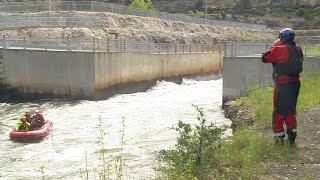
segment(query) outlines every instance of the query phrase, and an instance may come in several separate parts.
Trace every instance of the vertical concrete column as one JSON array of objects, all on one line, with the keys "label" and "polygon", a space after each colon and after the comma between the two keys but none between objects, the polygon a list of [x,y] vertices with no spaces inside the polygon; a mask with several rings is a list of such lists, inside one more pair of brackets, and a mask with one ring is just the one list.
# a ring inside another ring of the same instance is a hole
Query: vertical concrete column
[{"label": "vertical concrete column", "polygon": [[6,37],[7,36],[3,35],[3,49],[6,49]]},{"label": "vertical concrete column", "polygon": [[175,55],[177,52],[177,43],[175,43]]},{"label": "vertical concrete column", "polygon": [[70,50],[71,37],[69,35],[67,45],[67,50],[70,51],[71,49]]},{"label": "vertical concrete column", "polygon": [[24,49],[26,49],[26,37],[24,35]]},{"label": "vertical concrete column", "polygon": [[110,52],[110,46],[109,48],[110,41],[108,37],[106,43],[106,48],[107,52]]},{"label": "vertical concrete column", "polygon": [[93,46],[93,47],[92,51],[95,52],[95,46],[96,44],[94,36],[93,38],[93,42],[92,40]]},{"label": "vertical concrete column", "polygon": [[185,48],[184,44],[183,43],[182,46],[183,54],[185,51],[184,47]]}]

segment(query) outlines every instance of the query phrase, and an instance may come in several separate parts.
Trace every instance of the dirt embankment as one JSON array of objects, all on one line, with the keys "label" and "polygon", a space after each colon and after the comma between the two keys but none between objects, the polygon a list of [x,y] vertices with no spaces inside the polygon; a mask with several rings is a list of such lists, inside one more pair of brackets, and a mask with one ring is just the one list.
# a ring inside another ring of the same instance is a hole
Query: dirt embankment
[{"label": "dirt embankment", "polygon": [[[85,27],[80,27],[48,28],[42,27],[13,29],[0,31],[0,35],[6,34],[12,37],[24,37],[41,38],[45,37],[56,38],[62,38],[70,36],[77,39],[91,39],[94,37],[99,39],[116,38],[116,33],[118,38],[123,38],[136,41],[146,41],[158,43],[201,43],[210,44],[219,42],[223,40],[263,40],[266,38],[274,38],[275,36],[272,31],[265,29],[260,30],[258,29],[240,28],[228,27],[228,23],[226,23],[225,27],[209,25],[205,25],[163,20],[158,18],[142,17],[109,13],[69,12],[52,12],[50,16],[99,16],[103,21],[103,27],[99,28]],[[26,15],[39,16],[47,16],[49,13],[31,13]]]},{"label": "dirt embankment", "polygon": [[[274,175],[278,179],[284,180],[291,179],[320,179],[320,147],[319,143],[320,137],[320,108],[315,108],[315,109],[298,113],[297,121],[298,125],[298,134],[296,142],[297,146],[294,153],[291,156],[292,159],[289,164],[272,164],[272,167]],[[252,116],[251,110],[245,107],[239,105],[234,102],[228,102],[225,108],[225,116],[231,119],[233,129],[236,130],[236,128],[239,124],[243,125],[248,126],[254,125],[255,120]],[[271,140],[273,139],[273,134],[271,129],[267,130],[260,130],[260,133]],[[271,124],[271,118],[270,121]]]}]

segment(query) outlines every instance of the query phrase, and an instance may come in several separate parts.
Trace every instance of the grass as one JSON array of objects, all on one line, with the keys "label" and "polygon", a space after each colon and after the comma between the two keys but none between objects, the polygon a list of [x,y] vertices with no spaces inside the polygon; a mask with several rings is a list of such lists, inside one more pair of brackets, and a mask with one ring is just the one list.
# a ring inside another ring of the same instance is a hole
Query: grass
[{"label": "grass", "polygon": [[241,97],[236,101],[239,103],[244,106],[250,107],[252,110],[252,116],[256,121],[258,126],[263,129],[266,129],[271,127],[271,117],[273,110],[272,104],[273,92],[273,88],[269,87],[259,88],[259,86],[253,86],[247,90],[249,94],[247,97]]},{"label": "grass", "polygon": [[[260,128],[265,129],[271,128],[271,122],[273,107],[272,99],[273,97],[273,87],[265,87],[253,86],[247,90],[249,94],[247,97],[240,97],[237,102],[252,109],[252,117],[256,120],[257,124]],[[320,84],[320,76],[317,74],[304,75],[306,76],[301,77],[301,84],[300,93],[298,98],[297,111],[309,110],[320,104],[320,88],[316,87]]]},{"label": "grass", "polygon": [[313,108],[320,104],[320,90],[319,86],[320,82],[320,75],[318,74],[311,74],[309,75],[303,76],[301,79],[301,86],[300,93],[298,101],[298,106],[297,104],[298,111],[308,110]]},{"label": "grass", "polygon": [[272,171],[270,171],[270,162],[278,162],[279,160],[283,163],[286,163],[290,161],[289,150],[286,146],[275,146],[272,141],[269,140],[262,135],[255,131],[244,127],[240,127],[231,138],[227,141],[222,142],[220,149],[213,153],[215,157],[219,160],[220,165],[220,169],[219,178],[228,179],[239,179],[240,176],[242,180],[243,179],[257,179],[263,177],[268,177],[272,176]]},{"label": "grass", "polygon": [[305,54],[308,56],[311,56],[320,57],[320,45],[315,45],[317,46],[308,46],[307,45],[306,50]]},{"label": "grass", "polygon": [[[259,133],[259,130],[255,129],[248,129],[248,127],[241,127],[235,131],[234,135],[230,140],[223,142],[220,149],[218,151],[214,152],[219,159],[221,166],[227,170],[223,172],[227,179],[236,179],[240,177],[244,179],[254,179],[264,177],[272,176],[272,169],[270,169],[271,164],[275,163],[280,164],[288,164],[291,160],[295,153],[288,145],[284,146],[275,146],[270,138],[268,139]],[[259,128],[267,129],[271,129],[273,88],[269,87],[260,87],[256,85],[248,89],[247,93],[247,97],[242,97],[237,100],[239,103],[252,109],[252,115],[256,121]],[[320,78],[319,74],[311,74],[301,77],[301,85],[297,108],[298,112],[311,109],[318,106],[320,103],[320,89],[317,87],[320,83]]]}]

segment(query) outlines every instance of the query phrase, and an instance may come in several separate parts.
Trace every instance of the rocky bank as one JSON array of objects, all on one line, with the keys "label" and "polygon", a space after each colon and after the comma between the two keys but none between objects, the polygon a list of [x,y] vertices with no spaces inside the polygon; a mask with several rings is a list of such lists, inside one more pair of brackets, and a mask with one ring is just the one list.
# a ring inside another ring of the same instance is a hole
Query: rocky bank
[{"label": "rocky bank", "polygon": [[[220,26],[197,24],[174,21],[168,21],[157,18],[133,16],[110,13],[82,12],[41,12],[37,13],[20,14],[23,16],[27,15],[32,16],[91,16],[100,17],[103,21],[103,25],[101,28],[85,27],[55,27],[51,28],[41,27],[11,29],[4,29],[0,30],[0,35],[6,34],[11,37],[44,38],[44,37],[57,38],[71,37],[77,39],[91,39],[94,37],[99,39],[114,38],[122,38],[134,41],[147,41],[157,43],[181,43],[185,44],[194,43],[198,43],[211,44],[226,40],[262,40],[275,37],[275,32],[269,29],[248,29],[233,27],[229,27],[227,21],[225,26]],[[16,16],[18,14],[11,14]]]}]

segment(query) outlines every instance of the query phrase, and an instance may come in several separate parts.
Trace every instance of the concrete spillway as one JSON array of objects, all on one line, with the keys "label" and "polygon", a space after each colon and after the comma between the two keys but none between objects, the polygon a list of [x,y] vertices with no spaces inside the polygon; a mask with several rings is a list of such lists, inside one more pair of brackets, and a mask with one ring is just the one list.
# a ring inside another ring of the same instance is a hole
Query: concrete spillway
[{"label": "concrete spillway", "polygon": [[12,86],[17,88],[30,95],[43,95],[55,97],[68,97],[76,99],[98,99],[124,91],[133,90],[137,90],[152,86],[158,80],[169,79],[192,75],[207,74],[218,73],[222,68],[222,60],[223,54],[218,52],[208,53],[176,54],[151,54],[120,52],[114,52],[54,51],[15,49],[2,49],[5,74],[8,83]]}]

